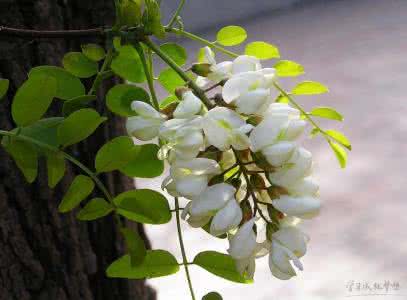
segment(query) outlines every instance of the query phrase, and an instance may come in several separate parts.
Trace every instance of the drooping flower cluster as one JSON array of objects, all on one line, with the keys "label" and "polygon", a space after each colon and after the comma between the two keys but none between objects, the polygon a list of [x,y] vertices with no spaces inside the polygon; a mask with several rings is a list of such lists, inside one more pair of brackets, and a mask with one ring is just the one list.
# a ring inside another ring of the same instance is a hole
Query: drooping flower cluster
[{"label": "drooping flower cluster", "polygon": [[235,259],[237,269],[242,275],[252,278],[255,270],[255,258],[269,254],[270,270],[274,276],[284,280],[296,275],[295,268],[302,270],[300,259],[306,252],[308,237],[299,229],[300,220],[314,217],[319,213],[318,185],[311,179],[312,165],[312,154],[299,145],[298,141],[306,125],[298,110],[284,103],[274,102],[276,92],[273,84],[276,80],[275,69],[262,67],[258,59],[243,55],[234,60],[217,64],[210,49],[206,48],[203,63],[207,71],[196,79],[200,87],[218,83],[221,87],[221,94],[216,97],[213,107],[205,107],[193,91],[184,88],[178,93],[180,101],[172,111],[162,114],[148,104],[138,101],[131,103],[137,116],[128,119],[127,128],[129,134],[144,141],[159,137],[161,147],[159,157],[168,161],[170,166],[169,175],[161,186],[175,197],[183,197],[189,200],[181,215],[193,227],[203,227],[215,236],[228,235],[230,246],[228,252]]}]

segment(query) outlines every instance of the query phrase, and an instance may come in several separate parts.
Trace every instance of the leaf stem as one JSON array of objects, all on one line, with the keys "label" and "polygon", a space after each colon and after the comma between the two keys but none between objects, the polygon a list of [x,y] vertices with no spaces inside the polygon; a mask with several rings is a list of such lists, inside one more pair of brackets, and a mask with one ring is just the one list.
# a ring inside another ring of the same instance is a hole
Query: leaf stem
[{"label": "leaf stem", "polygon": [[136,43],[135,46],[136,49],[139,54],[144,70],[147,79],[147,83],[149,88],[152,99],[152,104],[157,111],[159,111],[159,103],[155,92],[154,85],[154,80],[152,72],[152,65],[149,61],[149,65],[147,62],[143,48],[141,47],[139,43]]},{"label": "leaf stem", "polygon": [[110,65],[112,61],[114,52],[112,48],[110,48],[107,53],[104,61],[102,66],[93,82],[93,83],[88,93],[88,95],[94,95],[97,90],[102,80],[105,79],[106,74],[106,70]]},{"label": "leaf stem", "polygon": [[209,47],[223,53],[235,58],[239,56],[239,55],[220,46],[207,40],[192,33],[179,29],[174,28],[166,27],[166,31],[181,35],[190,39],[201,43],[204,44]]},{"label": "leaf stem", "polygon": [[191,295],[191,299],[194,300],[196,299],[192,285],[191,277],[190,277],[188,265],[190,264],[187,259],[184,245],[183,240],[181,227],[180,223],[179,202],[177,197],[175,197],[175,208],[176,218],[178,237],[181,251],[182,255],[183,263],[185,270],[189,288]]},{"label": "leaf stem", "polygon": [[186,1],[185,0],[181,0],[179,4],[170,21],[168,25],[167,25],[170,29],[176,21],[178,16],[180,15],[180,11],[181,12]]},{"label": "leaf stem", "polygon": [[149,39],[146,37],[143,41],[143,43],[153,51],[182,78],[195,93],[201,100],[209,109],[213,107],[212,103],[210,101],[207,97],[204,91],[195,84],[194,82],[179,66],[156,45]]}]

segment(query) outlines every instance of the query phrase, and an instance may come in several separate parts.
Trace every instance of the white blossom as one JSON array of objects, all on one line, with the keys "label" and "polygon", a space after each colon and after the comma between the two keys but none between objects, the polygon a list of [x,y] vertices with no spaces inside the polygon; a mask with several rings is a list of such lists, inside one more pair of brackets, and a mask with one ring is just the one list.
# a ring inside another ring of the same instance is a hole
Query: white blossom
[{"label": "white blossom", "polygon": [[190,118],[199,113],[202,109],[202,105],[203,105],[201,101],[198,97],[194,95],[192,91],[185,91],[182,96],[182,100],[178,105],[175,110],[173,114],[174,118]]}]

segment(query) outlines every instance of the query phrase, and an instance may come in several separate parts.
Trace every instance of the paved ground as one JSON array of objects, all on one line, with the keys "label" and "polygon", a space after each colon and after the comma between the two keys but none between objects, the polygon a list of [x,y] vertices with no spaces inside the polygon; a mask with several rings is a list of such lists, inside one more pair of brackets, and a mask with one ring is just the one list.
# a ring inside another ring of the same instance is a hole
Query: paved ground
[{"label": "paved ground", "polygon": [[[295,279],[285,282],[271,277],[266,260],[259,260],[254,285],[247,286],[233,284],[214,277],[197,268],[191,268],[194,285],[199,297],[211,290],[219,290],[226,299],[277,300],[303,300],[342,299],[356,294],[345,287],[349,281],[373,284],[387,280],[399,282],[402,296],[357,297],[360,299],[407,299],[407,201],[405,196],[407,189],[406,167],[407,163],[407,0],[357,0],[351,1],[329,1],[312,4],[275,15],[254,19],[245,25],[251,39],[262,39],[278,45],[284,58],[297,60],[305,66],[307,74],[304,78],[322,81],[330,87],[331,93],[323,97],[301,99],[303,105],[333,105],[346,116],[346,122],[339,126],[352,140],[354,149],[351,154],[348,168],[344,171],[339,168],[326,144],[319,140],[307,142],[309,148],[313,151],[316,164],[315,173],[321,185],[321,195],[325,206],[321,216],[305,226],[312,240],[304,261],[305,271]],[[171,277],[151,280],[162,300],[178,300],[189,299],[183,271]],[[216,242],[207,235],[185,227],[188,253],[191,258],[201,250],[210,249],[225,251],[226,242]],[[148,227],[155,248],[165,248],[179,254],[174,222],[165,227]]]}]

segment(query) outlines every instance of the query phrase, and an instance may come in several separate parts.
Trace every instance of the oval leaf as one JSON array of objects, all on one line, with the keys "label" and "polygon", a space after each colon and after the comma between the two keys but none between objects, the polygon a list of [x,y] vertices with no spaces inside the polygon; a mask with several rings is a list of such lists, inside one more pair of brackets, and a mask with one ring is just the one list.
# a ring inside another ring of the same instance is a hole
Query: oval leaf
[{"label": "oval leaf", "polygon": [[[57,135],[57,129],[63,120],[63,117],[54,117],[50,118],[45,118],[38,121],[26,127],[20,128],[20,134],[30,137],[45,144],[55,147],[59,146]],[[43,153],[44,149],[40,147],[35,146],[33,147],[37,147],[38,152]],[[13,132],[17,132],[16,128]]]},{"label": "oval leaf", "polygon": [[132,159],[135,153],[133,150],[134,146],[132,139],[126,136],[121,136],[114,139],[108,142],[97,152],[95,160],[95,167],[98,172],[107,172],[122,168],[128,164]]},{"label": "oval leaf", "polygon": [[310,115],[323,118],[334,120],[343,121],[343,116],[338,112],[334,109],[329,107],[317,107],[313,109],[309,114]]},{"label": "oval leaf", "polygon": [[310,81],[304,81],[300,83],[292,90],[292,92],[290,93],[297,95],[310,95],[327,93],[329,90],[327,87],[322,84],[318,82]]},{"label": "oval leaf", "polygon": [[217,34],[217,43],[218,43],[224,46],[233,46],[238,45],[245,41],[247,37],[247,34],[245,29],[239,26],[226,26],[219,30]]},{"label": "oval leaf", "polygon": [[40,119],[47,110],[56,94],[57,88],[56,80],[52,77],[44,75],[40,76],[31,77],[26,81],[23,84],[18,90],[13,100],[12,107],[12,116],[14,121],[20,126],[26,126]]},{"label": "oval leaf", "polygon": [[55,97],[63,100],[67,100],[75,98],[85,94],[85,88],[79,79],[64,69],[59,67],[51,66],[40,66],[32,69],[29,74],[29,78],[46,75],[53,77],[57,82],[57,91]]},{"label": "oval leaf", "polygon": [[119,84],[110,89],[106,97],[106,104],[110,111],[121,116],[127,117],[136,115],[134,111],[131,108],[131,103],[134,101],[141,101],[149,103],[150,99],[149,94],[142,88],[133,85],[125,84]]},{"label": "oval leaf", "polygon": [[65,147],[77,143],[86,138],[92,134],[100,124],[106,120],[106,118],[100,116],[95,110],[91,109],[81,109],[73,113],[68,117],[62,121],[58,128],[57,133],[59,143]]},{"label": "oval leaf", "polygon": [[96,62],[89,59],[81,52],[70,52],[65,55],[63,59],[63,65],[66,70],[72,74],[80,78],[88,78],[94,75],[98,72],[98,65]]},{"label": "oval leaf", "polygon": [[48,153],[47,156],[47,161],[48,181],[48,185],[50,188],[54,188],[57,184],[63,177],[65,173],[66,167],[65,160],[62,154],[60,153]]},{"label": "oval leaf", "polygon": [[234,259],[230,256],[226,254],[221,253],[214,251],[205,251],[200,253],[194,258],[193,263],[201,267],[211,273],[218,276],[231,281],[239,283],[252,283],[252,280],[244,277],[238,272],[236,268]]},{"label": "oval leaf", "polygon": [[115,278],[140,279],[147,278],[151,278],[165,276],[173,274],[179,271],[179,266],[177,261],[174,256],[170,253],[164,250],[148,250],[146,256],[143,261],[140,265],[133,267],[131,265],[131,260],[130,255],[125,255],[115,261],[107,268],[106,273],[108,277]]},{"label": "oval leaf", "polygon": [[207,294],[201,299],[204,300],[221,300],[223,299],[221,295],[219,293],[215,292],[211,292]]},{"label": "oval leaf", "polygon": [[246,45],[245,52],[246,55],[257,57],[259,59],[263,60],[275,58],[279,58],[280,56],[278,48],[271,44],[265,42],[259,41],[255,42],[253,42]]},{"label": "oval leaf", "polygon": [[174,94],[177,87],[184,86],[185,82],[173,69],[169,68],[162,70],[158,78],[158,80],[163,87],[171,94]]},{"label": "oval leaf", "polygon": [[100,46],[96,44],[87,44],[81,46],[82,52],[87,58],[93,61],[97,62],[101,60],[105,57],[105,50]]},{"label": "oval leaf", "polygon": [[77,220],[78,219],[82,221],[88,221],[97,219],[105,216],[111,213],[114,209],[112,205],[102,198],[95,198],[91,200],[78,212],[77,216]]},{"label": "oval leaf", "polygon": [[325,133],[341,144],[349,150],[351,150],[352,149],[351,144],[348,138],[341,132],[334,130],[326,130]]},{"label": "oval leaf", "polygon": [[145,258],[147,253],[147,251],[143,240],[138,233],[138,232],[132,230],[128,228],[123,228],[120,230],[124,237],[126,242],[128,252],[129,252],[130,256],[131,266],[134,267],[141,264]]},{"label": "oval leaf", "polygon": [[145,75],[142,63],[140,58],[136,50],[131,46],[127,45],[125,46],[121,46],[119,50],[120,51],[118,56],[114,58],[111,65],[111,69],[119,76],[128,81],[141,83],[141,82],[145,81]]},{"label": "oval leaf", "polygon": [[9,81],[8,79],[4,79],[0,78],[0,99],[2,99],[6,94],[8,90],[9,86]]},{"label": "oval leaf", "polygon": [[276,70],[278,76],[281,77],[297,76],[303,74],[304,74],[304,70],[303,66],[293,61],[285,60],[281,60],[275,64],[274,67]]},{"label": "oval leaf", "polygon": [[38,172],[38,154],[36,149],[31,144],[13,139],[8,138],[1,141],[6,151],[11,155],[20,171],[21,171],[28,182],[31,183],[36,179]]},{"label": "oval leaf", "polygon": [[155,191],[147,189],[140,189],[136,190],[128,191],[117,196],[114,200],[114,202],[117,207],[117,212],[128,219],[137,222],[149,224],[163,224],[169,222],[171,218],[171,213],[167,199],[161,194]]},{"label": "oval leaf", "polygon": [[153,178],[158,176],[162,174],[164,170],[164,162],[156,157],[159,150],[158,146],[154,144],[145,144],[143,145],[135,145],[133,150],[135,154],[130,162],[125,166],[119,169],[120,171],[129,177],[149,178]]},{"label": "oval leaf", "polygon": [[347,154],[345,150],[342,146],[337,143],[330,141],[329,140],[329,144],[334,152],[335,155],[341,167],[341,168],[345,168],[347,163]]},{"label": "oval leaf", "polygon": [[161,45],[160,46],[160,50],[164,52],[168,56],[177,64],[181,66],[185,64],[187,59],[187,53],[185,49],[181,46],[175,43],[166,43]]},{"label": "oval leaf", "polygon": [[62,200],[58,208],[59,212],[65,213],[73,209],[92,192],[94,188],[94,184],[93,180],[89,177],[84,175],[77,175],[74,179],[71,185]]},{"label": "oval leaf", "polygon": [[84,95],[77,97],[64,102],[62,110],[64,116],[68,116],[75,111],[79,110],[83,108],[87,108],[89,103],[90,103],[98,98],[94,95]]}]

